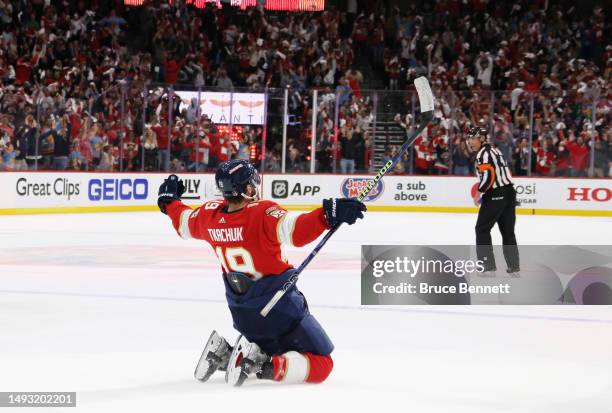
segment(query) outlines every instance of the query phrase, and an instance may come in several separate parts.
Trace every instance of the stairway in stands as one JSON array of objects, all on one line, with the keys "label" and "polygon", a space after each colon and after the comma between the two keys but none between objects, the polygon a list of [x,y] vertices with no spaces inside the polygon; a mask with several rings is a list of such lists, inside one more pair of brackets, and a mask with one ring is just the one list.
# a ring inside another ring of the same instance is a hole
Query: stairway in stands
[{"label": "stairway in stands", "polygon": [[403,98],[405,93],[398,91],[379,91],[376,114],[376,123],[372,125],[370,135],[374,137],[374,147],[373,166],[376,171],[383,165],[384,152],[388,145],[401,146],[404,142],[406,138],[406,130],[393,119],[399,113],[403,120],[407,112],[408,113],[412,110],[405,105]]},{"label": "stairway in stands", "polygon": [[377,115],[377,120],[375,124],[372,124],[369,134],[374,136],[374,152],[373,161],[374,169],[377,170],[381,168],[383,164],[383,159],[386,147],[389,145],[401,146],[404,142],[406,138],[406,133],[405,129],[396,123],[393,119],[395,112],[391,113],[382,111],[379,108]]},{"label": "stairway in stands", "polygon": [[393,119],[398,112],[404,117],[408,110],[403,103],[403,94],[398,91],[391,92],[384,89],[384,82],[382,77],[369,58],[365,56],[361,56],[356,59],[357,66],[362,73],[364,80],[362,86],[362,90],[365,95],[373,96],[372,90],[376,90],[378,98],[376,114],[376,123],[371,125],[369,130],[370,136],[374,136],[374,154],[373,161],[374,169],[378,170],[382,165],[385,149],[389,145],[396,145],[400,146],[404,143],[406,136],[405,129],[396,123]]}]

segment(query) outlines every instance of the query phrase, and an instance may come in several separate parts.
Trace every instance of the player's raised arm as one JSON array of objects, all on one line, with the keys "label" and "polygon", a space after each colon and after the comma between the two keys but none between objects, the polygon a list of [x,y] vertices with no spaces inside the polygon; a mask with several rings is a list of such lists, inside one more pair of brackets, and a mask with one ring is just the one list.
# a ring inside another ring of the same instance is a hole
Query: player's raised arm
[{"label": "player's raised arm", "polygon": [[201,239],[199,228],[192,216],[199,208],[194,211],[192,208],[182,203],[180,199],[185,190],[183,182],[178,176],[173,174],[168,177],[162,184],[159,189],[158,196],[158,206],[162,212],[170,217],[173,225],[178,234],[184,239],[188,239],[192,238]]},{"label": "player's raised arm", "polygon": [[312,211],[295,216],[287,214],[286,211],[277,205],[270,207],[271,214],[267,214],[265,226],[267,232],[278,239],[279,243],[301,247],[317,239],[324,231],[342,223],[354,224],[357,219],[363,218],[363,214],[367,209],[363,203],[355,199],[335,198],[332,198],[323,200],[323,206]]}]

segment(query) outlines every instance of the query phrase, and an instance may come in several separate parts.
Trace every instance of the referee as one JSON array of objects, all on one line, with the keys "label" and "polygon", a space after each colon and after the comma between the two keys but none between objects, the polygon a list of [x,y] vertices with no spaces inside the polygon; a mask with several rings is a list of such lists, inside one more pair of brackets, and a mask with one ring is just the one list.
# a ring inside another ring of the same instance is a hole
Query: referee
[{"label": "referee", "polygon": [[498,149],[492,147],[487,141],[487,130],[479,127],[472,127],[468,133],[467,145],[471,152],[476,153],[475,164],[479,179],[478,190],[474,196],[474,203],[480,206],[478,217],[475,229],[478,259],[484,261],[484,272],[492,273],[497,270],[492,245],[491,230],[497,222],[502,236],[504,258],[507,265],[507,273],[517,275],[520,270],[518,249],[515,234],[516,210],[516,194],[509,169],[506,162]]}]

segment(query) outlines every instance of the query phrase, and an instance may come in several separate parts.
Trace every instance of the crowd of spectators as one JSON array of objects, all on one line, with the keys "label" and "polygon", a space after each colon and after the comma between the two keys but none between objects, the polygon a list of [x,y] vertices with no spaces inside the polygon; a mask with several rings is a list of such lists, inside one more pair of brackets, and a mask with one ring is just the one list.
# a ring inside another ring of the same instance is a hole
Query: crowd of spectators
[{"label": "crowd of spectators", "polygon": [[[103,2],[95,7],[86,2],[59,2],[24,1],[0,4],[0,116],[1,144],[0,169],[151,170],[160,168],[176,170],[209,170],[228,157],[247,157],[258,164],[263,158],[262,127],[239,126],[240,133],[226,125],[214,125],[193,106],[186,108],[168,88],[235,90],[291,87],[292,113],[301,121],[309,118],[314,105],[308,101],[307,89],[320,88],[323,95],[349,89],[341,104],[354,101],[353,94],[359,87],[356,71],[352,71],[353,49],[350,40],[351,26],[346,13],[331,11],[320,13],[264,13],[260,7],[242,11],[231,7],[219,9],[211,5],[201,9],[182,4],[148,3],[144,7],[126,8],[118,2],[112,8]],[[308,161],[301,129],[290,146],[295,170],[302,170]],[[271,128],[278,133],[269,140],[268,170],[280,168],[280,142],[278,128]],[[329,133],[329,125],[322,120],[322,129]],[[354,123],[347,118],[348,126],[343,130],[350,130]]]},{"label": "crowd of spectators", "polygon": [[[266,170],[280,171],[282,145],[280,125],[268,125],[267,147],[262,149],[263,127],[216,125],[200,113],[194,102],[182,102],[168,89],[209,89],[290,90],[286,171],[308,171],[310,162],[310,122],[315,109],[317,122],[315,153],[318,171],[351,173],[372,170],[374,142],[370,128],[377,114],[371,96],[362,91],[364,80],[361,64],[371,62],[390,91],[404,97],[399,109],[411,107],[412,81],[417,75],[427,74],[437,97],[437,120],[417,142],[412,153],[398,166],[397,173],[473,173],[463,134],[469,125],[480,124],[490,128],[492,141],[512,160],[514,173],[584,176],[594,148],[595,175],[610,176],[610,93],[608,89],[612,65],[612,47],[606,43],[610,29],[601,7],[585,15],[564,2],[546,7],[544,1],[489,2],[449,0],[410,2],[402,10],[374,2],[349,1],[346,9],[312,13],[263,12],[261,8],[238,9],[230,7],[197,9],[180,3],[151,2],[142,7],[127,8],[121,3],[0,1],[0,169],[149,170],[211,170],[219,162],[234,156],[266,163]],[[415,124],[402,113],[399,121],[409,129]],[[282,112],[282,106],[271,104],[268,113]],[[319,99],[312,103],[312,90],[317,88]],[[397,148],[389,147],[384,156],[391,156]],[[525,144],[532,136],[532,149]]]},{"label": "crowd of spectators", "polygon": [[[112,8],[106,9],[107,1],[95,7],[85,2],[0,2],[0,169],[115,170],[211,170],[220,162],[234,156],[258,162],[261,157],[262,127],[215,125],[190,102],[183,102],[166,85],[179,89],[182,83],[189,88],[210,86],[226,89],[235,85],[256,87],[265,81],[259,70],[261,43],[254,35],[238,35],[235,19],[253,18],[253,25],[264,20],[257,10],[238,16],[211,7],[201,10],[185,6],[171,6],[161,3],[140,8],[125,9],[119,2]],[[240,56],[249,56],[236,65],[239,50],[232,50],[231,37],[242,45]],[[262,73],[274,73],[271,67]]]},{"label": "crowd of spectators", "polygon": [[[345,75],[340,78],[335,89],[328,87],[320,88],[317,100],[316,132],[317,136],[315,150],[316,168],[317,172],[333,172],[335,161],[338,172],[351,173],[368,171],[372,165],[372,140],[370,136],[370,129],[374,118],[372,100],[367,96],[361,96],[361,85],[363,81],[363,75],[357,68],[353,67],[346,71]],[[312,124],[307,123],[293,130],[298,133],[289,134],[288,143],[288,162],[286,168],[287,172],[301,172],[309,169],[310,162],[310,156],[300,156],[301,153],[311,153]],[[302,118],[308,122],[311,113],[307,111],[302,114]]]},{"label": "crowd of spectators", "polygon": [[[402,89],[406,108],[411,106],[411,82],[417,75],[428,74],[437,99],[436,121],[415,144],[413,151],[397,169],[397,173],[456,174],[473,174],[473,163],[466,147],[464,134],[470,126],[479,125],[490,129],[490,141],[504,153],[516,175],[567,176],[586,176],[592,159],[594,176],[612,177],[612,132],[610,128],[612,93],[609,89],[612,72],[612,45],[610,41],[610,25],[601,7],[580,6],[568,1],[556,2],[534,1],[492,2],[440,0],[435,2],[430,11],[414,5],[403,11],[393,10],[391,19],[362,16],[356,23],[364,26],[364,31],[378,34],[370,40],[371,57],[384,75],[388,89]],[[415,125],[402,114],[395,119],[408,128]],[[388,147],[386,157],[398,148]]]}]

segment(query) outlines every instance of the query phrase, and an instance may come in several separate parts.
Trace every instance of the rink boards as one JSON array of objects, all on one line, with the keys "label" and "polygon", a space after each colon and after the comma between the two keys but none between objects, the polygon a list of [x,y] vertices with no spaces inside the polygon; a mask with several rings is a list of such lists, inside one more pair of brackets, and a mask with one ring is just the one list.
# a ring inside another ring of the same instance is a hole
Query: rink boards
[{"label": "rink boards", "polygon": [[[0,186],[2,193],[0,200],[0,214],[67,213],[86,212],[141,211],[156,210],[157,189],[168,174],[161,173],[78,173],[29,172],[2,172],[0,176]],[[388,176],[378,183],[366,199],[370,211],[475,213],[477,209],[472,202],[472,195],[476,190],[476,179],[471,177],[403,176]],[[520,203],[519,213],[540,215],[612,216],[612,179],[515,178],[515,185]],[[307,210],[319,206],[322,198],[337,197],[356,197],[370,178],[363,176],[293,174],[278,175],[266,174],[263,178],[263,196],[293,210]],[[185,182],[187,190],[183,197],[184,202],[194,206],[218,197],[213,174],[181,174],[180,176]]]}]

